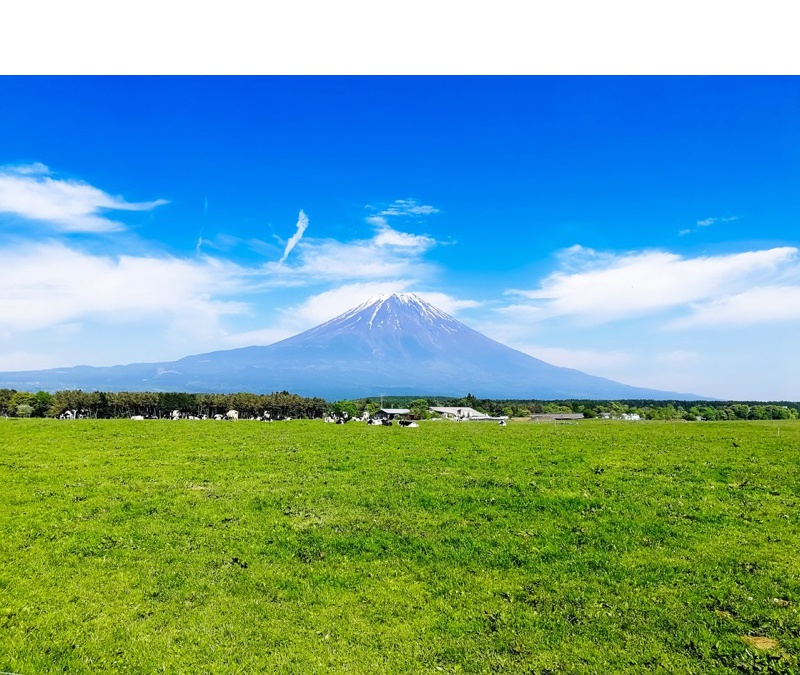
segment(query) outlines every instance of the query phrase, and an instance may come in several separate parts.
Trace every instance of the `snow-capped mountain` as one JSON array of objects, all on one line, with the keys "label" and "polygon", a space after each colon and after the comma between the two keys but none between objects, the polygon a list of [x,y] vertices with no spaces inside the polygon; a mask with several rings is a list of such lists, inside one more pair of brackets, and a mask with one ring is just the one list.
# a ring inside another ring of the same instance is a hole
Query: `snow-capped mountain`
[{"label": "snow-capped mountain", "polygon": [[189,356],[174,362],[97,368],[85,366],[20,373],[0,373],[0,387],[54,390],[76,388],[104,390],[214,392],[250,391],[258,394],[286,390],[303,395],[334,399],[386,395],[422,395],[463,396],[469,393],[485,398],[588,399],[698,399],[693,395],[633,387],[571,369],[557,367],[496,342],[451,317],[412,293],[376,297],[317,327],[268,346],[256,346]]}]

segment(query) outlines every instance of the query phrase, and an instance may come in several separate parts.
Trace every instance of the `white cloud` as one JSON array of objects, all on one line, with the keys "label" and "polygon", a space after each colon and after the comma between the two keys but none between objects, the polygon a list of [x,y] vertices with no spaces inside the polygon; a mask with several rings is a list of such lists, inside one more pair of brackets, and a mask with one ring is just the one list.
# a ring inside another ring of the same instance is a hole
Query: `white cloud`
[{"label": "white cloud", "polygon": [[296,227],[296,233],[288,240],[282,256],[279,262],[280,265],[285,261],[289,254],[300,240],[308,226],[309,222],[308,218],[302,209],[300,210]]},{"label": "white cloud", "polygon": [[184,317],[194,320],[216,320],[223,315],[242,312],[245,306],[240,302],[214,299],[242,288],[244,272],[235,266],[209,258],[191,261],[172,258],[121,256],[95,256],[54,242],[0,249],[0,266],[4,271],[4,282],[0,287],[0,304],[5,309],[0,315],[0,331],[28,331],[52,327],[89,318],[113,323],[135,323],[147,317],[169,322]]},{"label": "white cloud", "polygon": [[435,240],[425,235],[416,235],[400,232],[387,226],[379,229],[374,237],[373,241],[376,246],[383,247],[396,247],[415,250],[421,252],[430,248],[435,244]]},{"label": "white cloud", "polygon": [[366,221],[377,228],[383,228],[388,227],[388,220],[385,216],[377,215],[366,217]]},{"label": "white cloud", "polygon": [[[267,286],[295,285],[323,281],[334,281],[373,282],[383,279],[412,278],[419,279],[429,276],[431,269],[422,259],[424,254],[438,243],[434,238],[424,234],[415,234],[402,231],[389,225],[389,218],[397,216],[424,215],[439,212],[433,206],[419,205],[413,200],[397,200],[384,210],[367,217],[366,221],[374,227],[374,234],[370,238],[345,241],[301,238],[307,224],[302,217],[298,222],[298,231],[288,243],[279,263],[268,263],[262,267],[267,276],[263,284]],[[297,252],[292,265],[283,264],[294,248]]]},{"label": "white cloud", "polygon": [[797,390],[790,372],[797,367],[784,356],[795,347],[788,346],[800,325],[800,265],[798,248],[792,247],[707,256],[689,256],[650,251],[613,255],[575,246],[558,257],[559,271],[544,278],[535,289],[509,293],[510,304],[496,310],[496,323],[486,319],[477,328],[493,338],[543,360],[633,385],[711,396],[762,399],[793,398]]},{"label": "white cloud", "polygon": [[268,286],[293,285],[322,281],[332,281],[393,279],[410,276],[417,278],[428,276],[430,267],[422,261],[422,255],[437,243],[432,237],[404,233],[386,226],[378,228],[372,238],[343,242],[332,240],[304,239],[296,245],[295,264],[267,263],[262,270],[265,275],[264,284]]},{"label": "white cloud", "polygon": [[545,278],[538,289],[508,291],[513,295],[528,299],[531,313],[537,310],[542,318],[564,315],[571,316],[589,323],[601,323],[672,310],[690,310],[701,307],[697,303],[707,303],[750,288],[754,283],[789,277],[800,280],[800,270],[797,265],[798,248],[790,247],[724,255],[687,258],[671,253],[655,251],[612,256],[595,255],[592,251],[578,247],[567,254],[563,266],[568,269],[582,268],[582,271],[559,271]]},{"label": "white cloud", "polygon": [[467,299],[458,299],[445,293],[422,291],[417,291],[416,295],[428,302],[437,308],[451,315],[456,315],[462,310],[480,307],[481,303],[475,300]]},{"label": "white cloud", "polygon": [[125,225],[101,215],[105,210],[148,211],[169,202],[161,199],[148,202],[130,203],[119,197],[114,197],[84,182],[73,180],[60,180],[52,178],[50,170],[44,164],[36,163],[30,165],[0,168],[0,213],[7,213],[30,220],[46,222],[54,229],[65,232],[81,232],[96,233],[123,230]]},{"label": "white cloud", "polygon": [[749,289],[739,293],[711,299],[707,302],[697,303],[692,306],[693,313],[689,316],[674,320],[668,327],[674,329],[682,329],[712,326],[745,326],[759,324],[800,321],[800,286],[762,286]]}]

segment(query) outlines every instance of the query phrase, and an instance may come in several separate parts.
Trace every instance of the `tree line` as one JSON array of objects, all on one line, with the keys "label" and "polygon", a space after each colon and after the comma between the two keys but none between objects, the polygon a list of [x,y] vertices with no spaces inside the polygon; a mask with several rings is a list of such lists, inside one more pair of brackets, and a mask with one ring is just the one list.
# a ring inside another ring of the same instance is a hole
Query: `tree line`
[{"label": "tree line", "polygon": [[556,400],[480,399],[470,394],[464,397],[438,397],[398,396],[329,402],[319,397],[309,398],[283,391],[264,395],[247,393],[221,394],[201,394],[174,392],[113,392],[66,390],[50,393],[42,391],[35,393],[0,388],[0,415],[14,417],[58,417],[69,410],[91,418],[125,418],[137,415],[156,418],[167,417],[175,410],[187,415],[212,417],[235,408],[244,418],[262,416],[266,411],[274,418],[315,418],[347,412],[350,417],[360,416],[365,410],[373,414],[380,408],[408,408],[416,418],[428,417],[428,406],[469,407],[492,416],[527,417],[532,414],[583,413],[588,419],[606,413],[616,418],[624,414],[637,414],[644,420],[762,420],[797,419],[800,415],[800,402],[717,401],[591,400]]},{"label": "tree line", "polygon": [[[470,394],[462,398],[401,396],[383,397],[383,408],[407,408],[421,411],[429,406],[444,407],[469,407],[492,416],[525,417],[536,414],[581,413],[589,419],[607,413],[615,418],[625,414],[638,414],[642,419],[655,420],[685,420],[689,421],[794,419],[800,418],[800,402],[719,401],[631,400],[597,400],[575,399],[556,400],[480,399]],[[355,403],[360,410],[376,406],[375,399],[361,399]]]},{"label": "tree line", "polygon": [[237,410],[242,418],[262,416],[267,411],[272,418],[316,418],[324,416],[329,408],[325,399],[304,397],[284,391],[265,395],[246,393],[222,394],[199,394],[175,392],[112,392],[72,390],[57,391],[53,394],[42,391],[35,393],[18,391],[11,389],[0,389],[0,415],[15,417],[59,417],[67,411],[75,411],[80,415],[90,418],[127,418],[136,415],[154,418],[168,417],[175,409],[184,415],[212,417],[217,414],[223,414],[232,409]]}]

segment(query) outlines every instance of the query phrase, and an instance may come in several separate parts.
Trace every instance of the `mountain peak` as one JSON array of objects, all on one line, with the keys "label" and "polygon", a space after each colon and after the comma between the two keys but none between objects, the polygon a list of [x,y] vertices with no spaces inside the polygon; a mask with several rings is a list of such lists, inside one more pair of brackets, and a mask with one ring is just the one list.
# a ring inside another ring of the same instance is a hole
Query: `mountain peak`
[{"label": "mountain peak", "polygon": [[413,305],[429,305],[425,301],[416,294],[412,292],[396,292],[389,294],[385,293],[376,295],[371,297],[359,307],[371,306],[388,302],[396,302]]},{"label": "mountain peak", "polygon": [[469,329],[451,316],[438,309],[414,293],[394,293],[373,296],[365,302],[319,326],[311,329],[302,335],[329,335],[339,331],[365,333],[403,332],[407,337],[413,335],[419,338],[422,333],[432,334],[441,332],[452,333]]}]

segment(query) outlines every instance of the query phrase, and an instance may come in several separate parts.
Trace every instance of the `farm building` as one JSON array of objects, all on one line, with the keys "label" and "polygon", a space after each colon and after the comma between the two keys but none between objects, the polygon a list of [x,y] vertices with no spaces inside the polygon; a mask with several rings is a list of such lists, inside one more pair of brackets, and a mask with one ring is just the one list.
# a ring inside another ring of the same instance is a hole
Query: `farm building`
[{"label": "farm building", "polygon": [[470,419],[475,420],[487,418],[488,416],[469,407],[462,406],[460,407],[430,407],[429,410],[440,415],[445,419],[458,420]]},{"label": "farm building", "polygon": [[498,417],[490,416],[465,406],[459,407],[429,407],[430,412],[437,413],[444,419],[459,421],[496,421],[507,420],[508,416],[502,416]]}]

